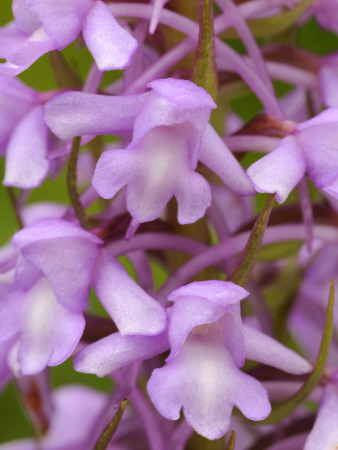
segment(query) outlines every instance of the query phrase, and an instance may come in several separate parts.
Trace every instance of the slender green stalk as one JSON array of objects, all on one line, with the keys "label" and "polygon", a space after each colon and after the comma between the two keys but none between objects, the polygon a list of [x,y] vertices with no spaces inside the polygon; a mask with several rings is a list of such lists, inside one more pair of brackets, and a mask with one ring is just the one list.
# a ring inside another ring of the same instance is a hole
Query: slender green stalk
[{"label": "slender green stalk", "polygon": [[214,41],[213,9],[213,2],[210,0],[200,0],[199,31],[199,40],[193,68],[192,79],[196,84],[202,87],[215,99],[217,98],[218,83],[217,80],[217,72],[215,64]]},{"label": "slender green stalk", "polygon": [[126,406],[127,400],[128,399],[124,399],[121,403],[119,408],[111,421],[107,426],[99,438],[96,444],[95,445],[94,450],[105,450],[108,446],[121,420]]},{"label": "slender green stalk", "polygon": [[70,199],[72,205],[74,209],[76,215],[82,227],[86,229],[90,229],[91,228],[88,217],[85,211],[81,202],[77,187],[77,166],[79,151],[80,149],[81,137],[75,137],[73,140],[70,159],[69,161],[67,173],[67,186]]},{"label": "slender green stalk", "polygon": [[333,281],[330,278],[330,287],[329,300],[326,315],[326,321],[323,335],[320,348],[314,368],[314,369],[310,376],[303,386],[289,399],[285,402],[275,407],[267,418],[262,422],[267,423],[278,423],[286,417],[289,416],[300,403],[305,400],[317,385],[321,378],[325,365],[330,346],[333,330],[334,297],[335,290]]},{"label": "slender green stalk", "polygon": [[226,447],[226,450],[234,450],[235,448],[235,431],[231,431],[230,437]]},{"label": "slender green stalk", "polygon": [[17,226],[19,230],[23,228],[24,226],[23,222],[18,209],[18,204],[16,196],[13,188],[11,187],[7,187],[8,196],[9,196],[13,209],[15,216],[17,224]]},{"label": "slender green stalk", "polygon": [[249,278],[252,269],[257,259],[264,234],[274,202],[275,194],[270,194],[266,203],[255,223],[241,258],[238,264],[233,271],[227,278],[227,281],[231,281],[242,286],[245,286]]}]

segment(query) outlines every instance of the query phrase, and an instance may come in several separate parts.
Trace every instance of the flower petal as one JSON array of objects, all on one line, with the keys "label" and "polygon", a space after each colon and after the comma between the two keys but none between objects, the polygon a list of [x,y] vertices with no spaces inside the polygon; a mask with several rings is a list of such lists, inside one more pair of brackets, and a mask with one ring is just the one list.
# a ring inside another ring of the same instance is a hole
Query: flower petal
[{"label": "flower petal", "polygon": [[278,368],[288,373],[296,374],[297,375],[311,372],[313,369],[312,365],[302,357],[292,350],[284,346],[274,339],[257,330],[244,324],[243,329],[245,340],[246,358],[254,360],[270,366]]},{"label": "flower petal", "polygon": [[[26,116],[38,101],[38,94],[33,90],[29,88],[18,80],[14,78],[10,78],[0,74],[0,153],[3,153],[6,147],[10,137],[13,131],[22,118]],[[20,102],[20,108],[18,108],[18,102]]]},{"label": "flower petal", "polygon": [[307,163],[307,170],[316,187],[322,188],[331,183],[338,177],[338,160],[336,156],[336,142],[338,138],[338,133],[337,129],[338,123],[338,108],[330,108],[325,111],[314,118],[297,126],[297,132],[296,137],[302,147]]},{"label": "flower petal", "polygon": [[249,295],[248,291],[235,283],[218,280],[208,280],[202,281],[193,282],[172,291],[168,297],[168,300],[175,302],[180,299],[181,296],[190,296],[203,297],[216,304],[224,308],[228,308],[229,306],[234,305]]},{"label": "flower petal", "polygon": [[108,150],[101,155],[97,163],[92,181],[92,185],[99,195],[105,199],[109,199],[115,196],[118,191],[127,184],[133,176],[135,169],[133,165],[133,154],[127,150]]},{"label": "flower petal", "polygon": [[101,244],[104,242],[92,233],[87,231],[75,224],[61,219],[41,219],[26,227],[15,234],[12,241],[13,247],[21,249],[28,245],[32,244],[41,240],[59,238],[83,238],[95,244]]},{"label": "flower petal", "polygon": [[233,191],[241,195],[253,195],[255,192],[245,172],[227,146],[210,125],[208,125],[202,139],[199,159],[202,163],[219,176],[226,186]]},{"label": "flower petal", "polygon": [[91,52],[100,71],[123,69],[128,66],[131,62],[132,57],[137,48],[138,44],[137,40],[129,34],[118,24],[109,8],[101,1],[96,1],[86,17],[83,27],[83,36],[89,50]]},{"label": "flower petal", "polygon": [[82,23],[93,1],[94,0],[59,0],[56,2],[52,2],[49,0],[26,0],[26,4],[30,10],[37,14],[42,23],[47,34],[52,40],[58,50],[62,50],[64,48],[76,39],[80,32],[82,27]]},{"label": "flower petal", "polygon": [[178,222],[182,225],[195,222],[204,216],[207,208],[211,205],[211,190],[209,185],[205,178],[196,172],[187,172],[186,177],[182,178],[176,188],[174,194],[177,200],[178,206],[178,215],[177,213]]},{"label": "flower petal", "polygon": [[337,447],[338,441],[338,429],[337,425],[338,417],[338,391],[336,383],[330,383],[325,387],[322,400],[320,404],[315,423],[312,430],[309,435],[304,447],[304,450],[333,449]]},{"label": "flower petal", "polygon": [[92,271],[99,255],[100,249],[98,245],[102,241],[94,235],[71,223],[61,220],[52,219],[48,220],[40,220],[18,232],[13,239],[13,245],[20,248],[23,256],[41,270],[47,277],[58,301],[67,308],[74,311],[83,311],[87,306]]},{"label": "flower petal", "polygon": [[0,337],[0,342],[7,340],[18,334],[20,330],[19,319],[20,315],[20,311],[22,307],[22,292],[16,291],[0,299],[0,328],[1,332]]},{"label": "flower petal", "polygon": [[45,120],[50,129],[61,139],[68,139],[76,136],[125,133],[132,130],[135,118],[148,93],[128,96],[111,96],[90,94],[79,92],[68,92],[59,95],[45,104]]},{"label": "flower petal", "polygon": [[176,357],[162,368],[154,370],[147,386],[148,392],[157,410],[165,417],[172,420],[179,419],[181,406],[187,422],[200,434],[209,439],[217,439],[224,435],[228,430],[232,408],[235,404],[250,420],[261,420],[269,414],[271,409],[265,388],[258,381],[242,372],[235,366],[229,353],[223,346],[200,336],[190,336],[184,344]]},{"label": "flower petal", "polygon": [[170,341],[171,352],[166,361],[170,361],[177,355],[189,334],[194,328],[201,325],[214,323],[221,318],[224,313],[224,308],[214,303],[210,302],[206,299],[202,297],[192,296],[181,297],[177,302],[175,302],[170,315],[170,319],[168,331],[169,343]]},{"label": "flower petal", "polygon": [[169,346],[166,332],[155,336],[123,336],[119,333],[115,333],[87,346],[76,355],[74,359],[74,369],[80,372],[96,374],[97,376],[102,377],[114,371],[137,361],[142,361],[150,358],[167,350]]},{"label": "flower petal", "polygon": [[15,24],[18,29],[26,33],[31,34],[37,29],[41,27],[41,23],[37,15],[27,8],[26,0],[13,0],[12,9],[15,20]]},{"label": "flower petal", "polygon": [[166,326],[166,313],[163,307],[150,296],[130,277],[122,266],[106,251],[103,251],[97,263],[93,277],[93,282],[95,290],[101,302],[114,321],[121,335],[146,335],[144,336],[156,335],[163,331]]},{"label": "flower petal", "polygon": [[273,152],[263,157],[249,167],[247,171],[248,175],[252,182],[257,192],[273,193],[277,192],[276,199],[280,204],[284,202],[292,190],[304,176],[306,168],[305,159],[301,150],[294,136],[289,136],[282,139]]},{"label": "flower petal", "polygon": [[55,366],[66,360],[74,350],[80,339],[84,329],[85,323],[82,314],[72,312],[64,308],[57,302],[52,290],[46,278],[42,278],[26,293],[22,310],[21,325],[21,331],[18,358],[21,373],[25,375],[37,373],[44,369],[48,365]]},{"label": "flower petal", "polygon": [[21,121],[16,128],[11,137],[8,145],[6,161],[5,177],[3,183],[6,186],[13,186],[25,189],[29,189],[39,186],[47,175],[50,166],[50,162],[46,158],[49,140],[48,130],[44,121],[42,107],[37,106],[25,117]]}]

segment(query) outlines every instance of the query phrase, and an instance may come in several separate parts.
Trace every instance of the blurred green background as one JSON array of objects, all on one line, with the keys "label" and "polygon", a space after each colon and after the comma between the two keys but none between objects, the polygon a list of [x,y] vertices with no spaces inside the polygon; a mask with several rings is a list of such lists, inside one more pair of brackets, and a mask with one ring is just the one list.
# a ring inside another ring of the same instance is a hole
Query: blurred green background
[{"label": "blurred green background", "polygon": [[[11,382],[0,396],[0,443],[9,440],[29,436],[31,431],[28,423],[18,401],[14,386]],[[321,55],[338,50],[338,38],[331,33],[320,29],[312,19],[300,29],[298,36],[298,44]],[[45,55],[20,77],[26,83],[40,91],[57,88],[49,61],[49,56]],[[83,382],[104,390],[111,388],[111,382],[106,379],[99,380],[94,376],[88,376],[74,372],[71,360],[51,370],[52,376],[52,385],[57,386],[71,382]],[[55,180],[47,179],[40,188],[31,193],[28,202],[35,202],[43,200],[56,201],[68,203],[68,197],[65,182],[65,171]],[[6,189],[0,184],[0,245],[6,244],[16,230],[16,221]],[[92,60],[90,54],[82,47],[75,43],[63,52],[68,61],[84,80]],[[259,111],[260,105],[254,95],[250,95],[232,102],[232,107],[247,121]],[[0,27],[9,22],[12,18],[10,0],[1,0],[0,5]],[[289,86],[277,82],[278,92],[285,92]],[[239,49],[241,44],[233,40],[230,44]],[[4,165],[2,160],[0,166],[1,178],[3,178]],[[108,74],[104,76],[107,82],[116,74]]]}]

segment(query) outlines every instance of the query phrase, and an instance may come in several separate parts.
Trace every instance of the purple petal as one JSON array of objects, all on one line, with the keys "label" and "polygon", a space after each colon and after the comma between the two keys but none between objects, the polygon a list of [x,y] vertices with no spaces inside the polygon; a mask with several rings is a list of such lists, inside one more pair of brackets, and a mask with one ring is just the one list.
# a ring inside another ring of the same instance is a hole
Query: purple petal
[{"label": "purple petal", "polygon": [[20,328],[19,321],[20,313],[22,306],[23,297],[22,292],[16,291],[0,299],[0,328],[1,332],[0,337],[0,342],[7,340],[19,333]]},{"label": "purple petal", "polygon": [[123,267],[106,251],[103,251],[97,263],[93,277],[93,282],[95,290],[101,302],[116,324],[118,329],[122,335],[146,335],[144,336],[156,335],[163,331],[166,326],[166,314],[164,308],[144,291],[127,273]]},{"label": "purple petal", "polygon": [[222,325],[224,329],[224,339],[223,341],[225,346],[229,352],[234,362],[238,367],[242,367],[245,362],[245,346],[243,328],[243,324],[241,318],[239,314],[233,311],[227,311],[224,315],[221,320]]},{"label": "purple petal", "polygon": [[199,158],[202,163],[219,176],[225,185],[235,192],[241,195],[250,195],[255,193],[255,192],[244,170],[230,151],[226,145],[210,125],[208,125],[202,139],[200,154]]},{"label": "purple petal", "polygon": [[37,282],[37,280],[43,276],[42,271],[24,258],[21,253],[17,259],[15,270],[15,287],[20,290],[26,290],[30,288],[33,284]]},{"label": "purple petal", "polygon": [[307,439],[303,450],[333,449],[337,446],[338,440],[338,429],[337,425],[338,421],[338,391],[336,383],[330,383],[325,388],[323,397],[319,408],[314,426]]},{"label": "purple petal", "polygon": [[210,114],[210,110],[216,108],[217,106],[210,95],[205,90],[189,80],[185,80],[173,78],[168,78],[166,79],[159,79],[151,82],[146,85],[162,97],[168,100],[182,110],[189,110],[193,111],[201,109],[209,110],[209,116]]},{"label": "purple petal", "polygon": [[116,134],[128,132],[132,130],[135,118],[138,113],[141,106],[148,94],[143,94],[128,96],[110,96],[89,94],[80,92],[68,92],[57,96],[45,104],[45,120],[50,129],[61,139],[68,139],[77,136],[107,134]]},{"label": "purple petal", "polygon": [[316,187],[322,188],[331,183],[338,177],[338,161],[336,157],[336,142],[338,138],[337,125],[338,127],[338,108],[330,108],[312,119],[297,126],[297,132],[296,137],[302,147],[307,163],[307,170]]},{"label": "purple petal", "polygon": [[86,448],[88,433],[95,424],[99,414],[101,413],[107,402],[106,396],[101,392],[90,388],[86,386],[77,385],[73,385],[64,386],[54,391],[53,399],[54,403],[54,412],[51,419],[50,427],[48,433],[43,439],[43,447],[47,449],[71,449],[80,450],[80,448]]},{"label": "purple petal", "polygon": [[[29,37],[29,34],[23,32],[19,30],[16,26],[15,22],[11,22],[6,26],[0,28],[0,58],[6,59],[14,52],[22,47],[25,43]],[[0,64],[0,69],[3,65],[5,64]]]},{"label": "purple petal", "polygon": [[[18,80],[13,78],[10,78],[0,74],[0,153],[3,153],[6,147],[10,137],[13,131],[22,118],[26,116],[38,101],[38,94],[33,90],[29,88]],[[20,102],[20,108],[18,108],[18,102]]]},{"label": "purple petal", "polygon": [[129,34],[118,24],[109,8],[101,1],[96,1],[85,19],[82,32],[85,41],[90,52],[91,52],[100,71],[123,69],[128,66],[131,62],[132,57],[138,45],[138,41]]},{"label": "purple petal", "polygon": [[106,199],[109,199],[115,196],[119,190],[129,182],[135,173],[135,169],[133,165],[133,153],[127,150],[108,150],[101,155],[97,163],[92,181],[92,185],[100,196]]},{"label": "purple petal", "polygon": [[180,179],[180,184],[178,184],[174,193],[178,204],[178,215],[177,213],[178,222],[182,225],[195,222],[204,216],[207,208],[211,205],[211,190],[209,185],[205,178],[196,172],[187,172],[185,177]]},{"label": "purple petal", "polygon": [[50,0],[26,0],[26,4],[30,10],[37,14],[42,23],[47,34],[52,40],[58,50],[62,50],[64,48],[76,39],[80,32],[82,27],[82,23],[89,9],[94,0],[59,0],[55,2],[51,2]]},{"label": "purple petal", "polygon": [[312,365],[302,357],[290,349],[284,346],[274,339],[257,330],[245,325],[243,327],[245,341],[246,357],[248,359],[254,360],[270,366],[278,368],[286,372],[298,375],[311,372],[313,369]]},{"label": "purple petal", "polygon": [[28,34],[33,33],[37,29],[41,27],[41,23],[37,15],[27,8],[26,0],[13,0],[12,9],[15,20],[15,24],[18,29]]},{"label": "purple petal", "polygon": [[22,32],[16,28],[14,24],[10,24],[9,26],[0,28],[0,57],[8,60],[4,63],[0,63],[0,73],[9,76],[14,76],[25,70],[41,56],[45,53],[55,48],[53,44],[45,33],[43,29],[39,28],[30,35]]},{"label": "purple petal", "polygon": [[22,209],[21,214],[23,220],[26,225],[30,225],[37,221],[42,219],[49,218],[61,219],[65,213],[67,209],[67,205],[59,203],[49,202],[37,202],[39,203],[34,203],[27,205]]},{"label": "purple petal", "polygon": [[170,362],[160,369],[155,369],[148,383],[147,390],[157,410],[165,417],[172,420],[179,419],[181,406],[187,422],[200,434],[209,439],[218,439],[228,431],[231,412],[234,405],[238,407],[246,417],[252,420],[262,420],[270,413],[271,409],[265,388],[258,381],[242,372],[236,367],[226,349],[221,345],[201,337],[194,336],[188,338],[178,355]]},{"label": "purple petal", "polygon": [[31,36],[28,36],[22,46],[13,51],[7,58],[7,63],[1,64],[0,67],[0,72],[12,76],[16,75],[27,69],[29,67],[44,54],[56,48],[53,43],[47,36],[42,28],[40,28],[34,32]]},{"label": "purple petal", "polygon": [[102,241],[94,235],[71,223],[61,220],[50,219],[39,221],[17,233],[13,239],[13,245],[20,248],[24,257],[41,270],[47,277],[58,301],[67,308],[74,311],[83,311],[87,306],[92,271],[99,255],[100,249],[98,245]]},{"label": "purple petal", "polygon": [[9,380],[12,374],[12,372],[8,363],[8,359],[10,351],[16,339],[15,336],[14,338],[6,340],[7,341],[0,341],[0,392]]},{"label": "purple petal", "polygon": [[28,245],[32,244],[41,240],[59,238],[82,238],[96,244],[102,244],[102,240],[93,234],[85,230],[74,223],[59,219],[42,219],[26,227],[15,234],[12,241],[14,248],[23,248]]},{"label": "purple petal", "polygon": [[82,314],[72,312],[62,307],[57,301],[47,280],[43,278],[35,284],[31,290],[25,295],[24,304],[22,309],[21,330],[18,358],[21,374],[32,374],[37,373],[44,369],[47,365],[55,366],[63,362],[72,354],[82,335],[85,325],[85,321]]},{"label": "purple petal", "polygon": [[183,129],[182,139],[184,139],[189,150],[189,165],[191,169],[195,169],[197,165],[201,138],[209,120],[211,109],[216,106],[210,95],[203,89],[190,81],[167,78],[169,79],[156,80],[148,84],[152,89],[135,121],[133,136],[132,146],[137,146],[154,127],[164,127],[173,126],[173,129]]},{"label": "purple petal", "polygon": [[282,139],[273,152],[263,157],[248,168],[247,172],[257,192],[273,193],[277,192],[276,199],[280,204],[284,202],[292,190],[304,176],[306,168],[304,156],[294,136],[289,136]]},{"label": "purple petal", "polygon": [[226,310],[229,306],[234,305],[249,295],[248,291],[234,283],[217,280],[209,280],[205,281],[201,281],[193,282],[172,291],[168,297],[168,300],[175,302],[180,299],[181,296],[190,296],[203,297],[209,301],[221,306]]},{"label": "purple petal", "polygon": [[[210,302],[206,298],[195,296],[188,296],[184,297],[182,296],[179,300],[175,302],[170,315],[170,319],[168,331],[168,335],[171,349],[171,352],[166,361],[170,361],[177,355],[186,339],[192,330],[196,327],[201,325],[210,324],[219,320],[224,315],[224,308],[214,303]],[[206,325],[206,331],[208,328]]]},{"label": "purple petal", "polygon": [[49,134],[43,116],[43,111],[41,106],[37,106],[26,116],[21,121],[16,128],[11,137],[8,145],[6,161],[5,176],[3,183],[6,186],[13,186],[25,189],[35,188],[39,186],[47,175],[49,170],[50,164],[46,157],[49,141]]},{"label": "purple petal", "polygon": [[328,185],[324,187],[323,186],[323,191],[327,193],[335,198],[338,198],[338,178],[333,181],[333,182]]},{"label": "purple petal", "polygon": [[338,80],[338,72],[337,67],[324,66],[319,70],[319,80],[321,91],[321,95],[324,103],[326,107],[338,107],[338,93],[336,88]]},{"label": "purple petal", "polygon": [[74,369],[80,372],[96,374],[97,376],[102,377],[116,370],[126,366],[134,362],[148,359],[167,350],[169,346],[166,333],[154,336],[123,336],[119,333],[114,333],[86,347],[77,354],[74,359]]},{"label": "purple petal", "polygon": [[133,159],[134,175],[127,188],[127,208],[131,215],[140,223],[154,220],[161,215],[166,205],[174,194],[177,185],[184,176],[190,171],[187,159],[187,150],[182,136],[183,130],[177,126],[173,128],[169,127],[157,127],[148,132],[142,141],[134,151]]},{"label": "purple petal", "polygon": [[149,33],[152,34],[155,32],[157,27],[162,9],[167,0],[154,0],[153,3],[153,10],[149,28]]}]

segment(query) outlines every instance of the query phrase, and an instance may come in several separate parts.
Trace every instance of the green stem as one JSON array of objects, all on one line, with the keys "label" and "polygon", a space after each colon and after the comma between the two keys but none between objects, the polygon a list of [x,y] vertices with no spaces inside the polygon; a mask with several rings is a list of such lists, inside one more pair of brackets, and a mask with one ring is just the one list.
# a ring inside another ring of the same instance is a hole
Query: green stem
[{"label": "green stem", "polygon": [[270,194],[266,203],[255,223],[241,258],[239,262],[231,274],[227,277],[227,281],[231,281],[242,286],[245,286],[249,278],[252,269],[257,259],[266,227],[274,202],[275,194]]},{"label": "green stem", "polygon": [[218,83],[217,78],[217,73],[215,64],[214,41],[213,10],[213,2],[210,0],[200,0],[199,29],[199,40],[193,68],[192,79],[196,84],[202,87],[215,99],[217,98]]},{"label": "green stem", "polygon": [[325,365],[330,346],[333,330],[334,295],[334,284],[331,278],[330,281],[330,288],[329,299],[326,316],[326,321],[323,335],[320,348],[314,368],[314,369],[310,376],[303,386],[289,399],[285,402],[275,407],[267,418],[262,422],[267,423],[278,423],[286,417],[290,415],[295,408],[303,401],[305,400],[317,385],[321,378]]},{"label": "green stem", "polygon": [[14,191],[12,187],[7,187],[7,191],[12,205],[13,207],[14,212],[17,224],[17,226],[19,230],[23,228],[24,226],[23,222],[18,209],[18,204],[16,196]]},{"label": "green stem", "polygon": [[118,410],[111,421],[107,426],[99,438],[96,444],[95,445],[94,450],[105,450],[108,446],[121,420],[126,406],[127,400],[128,399],[124,399],[121,403],[119,408]]},{"label": "green stem", "polygon": [[231,431],[230,437],[226,447],[226,450],[234,450],[235,448],[235,431]]},{"label": "green stem", "polygon": [[70,199],[72,205],[74,209],[76,215],[82,227],[86,229],[90,229],[91,227],[88,217],[85,211],[81,202],[77,187],[77,164],[81,141],[81,137],[74,137],[73,141],[69,163],[67,173],[67,186]]}]

